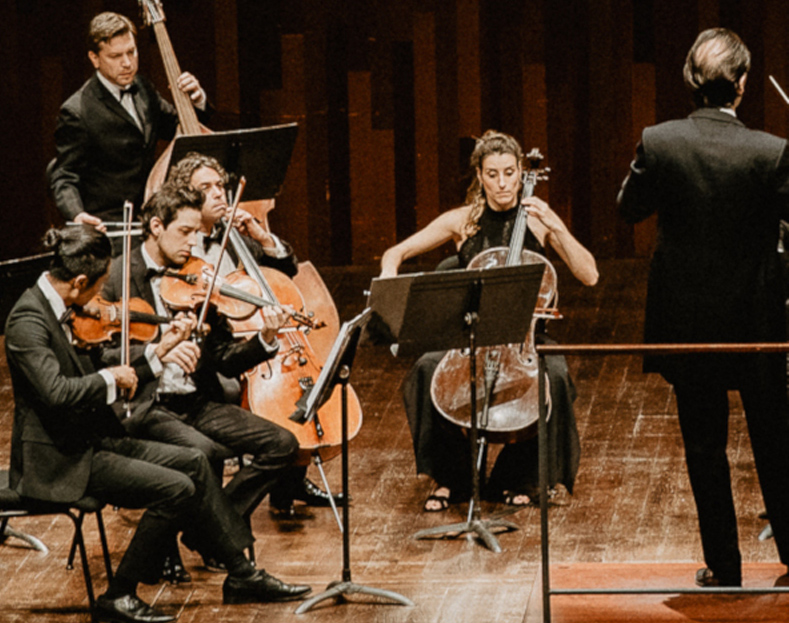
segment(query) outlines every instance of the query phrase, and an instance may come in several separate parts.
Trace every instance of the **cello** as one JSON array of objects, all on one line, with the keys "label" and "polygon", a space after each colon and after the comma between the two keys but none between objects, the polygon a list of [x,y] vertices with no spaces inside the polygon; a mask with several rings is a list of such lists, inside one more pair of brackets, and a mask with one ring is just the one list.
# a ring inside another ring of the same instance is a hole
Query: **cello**
[{"label": "cello", "polygon": [[[473,258],[466,268],[475,269],[541,263],[545,268],[534,315],[524,343],[480,348],[476,354],[478,369],[485,369],[485,375],[477,380],[477,395],[486,397],[477,406],[479,427],[491,443],[507,443],[524,440],[535,435],[539,415],[538,376],[538,364],[534,341],[534,332],[538,320],[558,317],[550,307],[557,297],[557,276],[553,265],[543,255],[522,249],[528,226],[528,213],[519,203],[517,216],[509,245],[487,249]],[[465,428],[470,428],[470,410],[471,394],[468,377],[469,362],[467,351],[453,350],[446,353],[438,365],[431,381],[431,397],[436,408],[448,421]],[[523,172],[521,201],[533,195],[537,181],[547,179],[547,169],[538,168],[543,156],[535,148],[527,156],[531,167]]]},{"label": "cello", "polygon": [[[305,331],[291,319],[279,334],[280,350],[274,359],[262,363],[244,374],[246,388],[242,405],[254,413],[261,414],[292,432],[299,442],[300,450],[297,464],[306,465],[312,460],[318,464],[334,457],[341,451],[342,433],[341,419],[342,413],[341,388],[338,386],[313,420],[305,425],[290,420],[302,396],[311,389],[319,375],[325,359],[315,352]],[[276,270],[258,266],[238,231],[230,225],[230,241],[244,269],[257,285],[259,290],[256,294],[271,304],[289,307],[304,316],[305,303],[300,291],[288,277]],[[348,386],[348,438],[353,438],[361,428],[362,414],[360,403],[353,388]],[[260,313],[255,313],[247,320],[229,321],[235,334],[256,331],[261,320]]]}]

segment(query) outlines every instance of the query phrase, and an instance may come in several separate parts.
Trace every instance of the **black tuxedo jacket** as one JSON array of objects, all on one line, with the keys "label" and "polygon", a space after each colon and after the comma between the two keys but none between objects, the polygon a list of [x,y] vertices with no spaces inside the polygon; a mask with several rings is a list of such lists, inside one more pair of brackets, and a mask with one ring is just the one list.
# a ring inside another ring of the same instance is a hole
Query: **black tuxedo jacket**
[{"label": "black tuxedo jacket", "polygon": [[[789,216],[789,156],[786,139],[746,128],[736,117],[716,109],[699,109],[685,119],[666,122],[645,130],[618,199],[620,214],[631,223],[658,212],[658,238],[650,269],[645,325],[645,341],[653,343],[690,342],[747,342],[785,340],[785,290],[777,249],[780,219]],[[645,370],[663,372],[668,380],[700,373],[712,378],[736,372],[737,357],[710,357],[704,360],[658,357],[645,359]]]},{"label": "black tuxedo jacket", "polygon": [[10,486],[23,496],[54,502],[72,502],[82,497],[88,484],[94,442],[106,436],[119,437],[126,433],[111,409],[106,404],[106,382],[93,368],[89,358],[79,355],[71,345],[40,288],[34,286],[25,292],[11,311],[5,328],[5,348],[14,390],[15,408],[11,449]]},{"label": "black tuxedo jacket", "polygon": [[[49,173],[49,181],[55,202],[64,218],[71,220],[84,211],[108,221],[121,221],[124,201],[131,200],[137,210],[141,207],[148,175],[155,162],[157,141],[173,139],[178,123],[177,114],[173,106],[160,95],[149,81],[137,75],[134,81],[138,91],[134,98],[143,126],[142,132],[125,109],[94,75],[62,105],[58,116],[55,134],[57,157]],[[204,121],[212,112],[208,108],[206,114],[198,110],[198,116]]]},{"label": "black tuxedo jacket", "polygon": [[[212,329],[202,345],[202,353],[198,369],[192,377],[202,397],[209,400],[224,401],[224,396],[217,372],[229,378],[235,378],[276,354],[267,351],[256,335],[245,341],[236,341],[227,322],[212,310],[207,315],[207,322]],[[146,268],[141,246],[132,251],[130,261],[130,296],[142,298],[156,309],[152,288],[146,274]],[[131,426],[146,414],[153,402],[158,384],[158,378],[146,383],[141,382],[134,400]],[[114,261],[111,268],[110,276],[103,290],[103,296],[110,301],[120,301],[122,289],[122,262]],[[141,379],[152,379],[152,371],[141,355],[142,346],[131,350],[138,373]],[[103,361],[108,364],[117,359],[114,350],[106,350]]]}]

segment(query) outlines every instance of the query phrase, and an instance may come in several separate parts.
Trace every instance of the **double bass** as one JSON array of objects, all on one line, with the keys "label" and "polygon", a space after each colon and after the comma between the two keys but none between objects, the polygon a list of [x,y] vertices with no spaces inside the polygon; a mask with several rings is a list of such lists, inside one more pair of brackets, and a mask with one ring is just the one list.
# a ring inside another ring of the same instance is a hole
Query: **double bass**
[{"label": "double bass", "polygon": [[[479,427],[490,442],[507,443],[524,440],[536,434],[539,411],[538,380],[538,364],[534,341],[535,326],[540,319],[557,317],[551,307],[557,296],[557,274],[551,263],[543,255],[522,249],[528,226],[528,213],[520,203],[509,245],[487,249],[473,258],[466,268],[475,269],[541,263],[545,268],[534,315],[524,343],[480,348],[476,352],[477,368],[486,372],[477,379],[477,395],[485,397],[477,405]],[[470,395],[468,351],[451,349],[441,360],[431,380],[431,397],[437,410],[452,423],[465,428],[470,428]],[[527,156],[531,167],[523,172],[521,200],[533,195],[537,181],[547,179],[546,170],[538,167],[543,156],[535,148]]]},{"label": "double bass", "polygon": [[[302,425],[290,420],[290,416],[297,410],[297,403],[314,383],[339,331],[339,318],[328,291],[314,267],[308,262],[299,264],[299,272],[293,280],[276,270],[258,266],[238,231],[229,224],[231,244],[245,271],[254,284],[251,296],[263,298],[268,304],[288,306],[307,317],[307,309],[316,309],[325,317],[314,347],[301,324],[292,319],[279,335],[281,348],[276,358],[262,363],[245,374],[245,390],[242,404],[253,412],[290,430],[298,439],[300,445],[299,464],[306,464],[311,460],[318,462],[332,458],[341,452],[341,391],[338,386],[312,422]],[[180,134],[192,135],[211,132],[199,123],[191,99],[177,88],[176,81],[181,72],[165,27],[161,3],[156,0],[140,0],[148,23],[152,25],[164,63],[179,119]],[[146,197],[153,193],[165,180],[172,150],[172,143],[162,155],[149,176],[146,188]],[[349,385],[348,398],[349,438],[354,437],[361,427],[362,410],[357,395]],[[236,335],[256,332],[261,312],[255,312],[248,320],[228,320]],[[261,221],[267,229],[267,214],[255,210]],[[307,302],[302,293],[313,295]]]}]

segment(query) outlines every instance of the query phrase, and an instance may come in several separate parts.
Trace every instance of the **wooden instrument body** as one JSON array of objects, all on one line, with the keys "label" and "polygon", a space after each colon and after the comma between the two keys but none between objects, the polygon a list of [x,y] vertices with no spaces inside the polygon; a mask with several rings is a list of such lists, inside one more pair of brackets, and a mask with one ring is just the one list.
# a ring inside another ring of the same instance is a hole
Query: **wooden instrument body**
[{"label": "wooden instrument body", "polygon": [[[476,362],[478,372],[476,386],[478,424],[489,441],[495,443],[508,443],[525,440],[535,435],[539,413],[538,384],[538,363],[534,343],[534,331],[537,318],[533,318],[530,330],[524,343],[481,348],[477,349]],[[431,398],[438,411],[452,423],[470,429],[471,397],[468,349],[449,351],[439,363],[431,383]],[[524,249],[521,254],[521,264],[541,263],[546,266],[537,303],[538,308],[549,308],[557,290],[557,277],[554,267],[544,256]],[[507,256],[510,251],[509,247],[495,247],[482,252],[469,263],[468,269],[489,268],[506,265]],[[487,422],[482,419],[485,400],[485,378],[481,372],[493,361],[497,362],[498,373],[486,416]]]},{"label": "wooden instrument body", "polygon": [[[342,430],[341,423],[341,386],[336,386],[329,400],[319,409],[316,420],[303,424],[292,421],[289,417],[297,410],[297,403],[317,379],[327,356],[339,331],[337,312],[329,296],[329,322],[321,328],[310,332],[309,337],[291,320],[279,334],[280,349],[276,357],[260,364],[246,373],[243,405],[254,413],[286,428],[297,437],[300,447],[298,464],[307,464],[316,453],[324,462],[341,453]],[[265,267],[259,268],[269,287],[275,294],[278,302],[302,313],[308,309],[300,287],[296,287],[296,280],[309,286],[308,292],[329,293],[316,270],[309,264],[313,271],[300,279],[291,280],[281,272]],[[353,388],[348,385],[348,438],[353,438],[361,428],[362,414],[360,402]],[[259,312],[244,321],[230,321],[235,334],[244,334],[257,331],[263,325]],[[301,274],[303,264],[298,268]]]}]

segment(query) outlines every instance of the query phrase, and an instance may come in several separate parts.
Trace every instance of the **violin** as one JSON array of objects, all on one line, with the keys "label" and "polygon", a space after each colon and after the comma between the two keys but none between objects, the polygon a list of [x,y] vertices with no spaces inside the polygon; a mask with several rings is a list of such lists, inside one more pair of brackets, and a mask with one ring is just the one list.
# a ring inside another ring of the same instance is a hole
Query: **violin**
[{"label": "violin", "polygon": [[[538,364],[534,341],[535,326],[538,320],[560,317],[551,305],[557,294],[557,274],[551,263],[542,255],[523,249],[524,238],[528,227],[527,212],[519,202],[517,215],[509,245],[487,249],[473,258],[466,268],[476,269],[539,263],[546,266],[529,332],[524,343],[481,348],[477,350],[477,367],[485,370],[485,377],[477,379],[477,395],[487,397],[477,405],[479,428],[485,431],[489,441],[506,443],[524,440],[536,434],[536,425],[539,417]],[[471,394],[468,375],[469,364],[467,351],[451,350],[441,360],[431,381],[431,397],[437,410],[452,423],[467,428],[471,427],[470,412]],[[538,167],[543,156],[535,149],[528,154],[531,168],[523,173],[521,201],[532,195],[537,181],[543,179],[547,170]]]},{"label": "violin", "polygon": [[[204,303],[206,291],[214,269],[213,265],[193,255],[179,270],[170,269],[164,273],[160,287],[160,294],[164,302],[172,309],[178,311],[193,310]],[[209,303],[215,306],[218,312],[229,319],[241,321],[249,318],[260,308],[279,304],[260,297],[258,287],[252,278],[248,276],[244,270],[237,270],[222,278],[217,277],[216,287],[212,289]],[[291,318],[297,323],[309,329],[320,328],[320,324],[300,312],[290,311]]]},{"label": "violin", "polygon": [[[121,333],[123,326],[122,302],[111,303],[98,295],[80,309],[74,309],[69,319],[73,335],[78,344],[83,347],[87,347],[112,340],[114,334]],[[148,342],[155,338],[158,331],[158,325],[171,322],[171,318],[156,315],[153,309],[144,299],[134,297],[129,300],[129,319],[130,339],[140,342]]]}]

